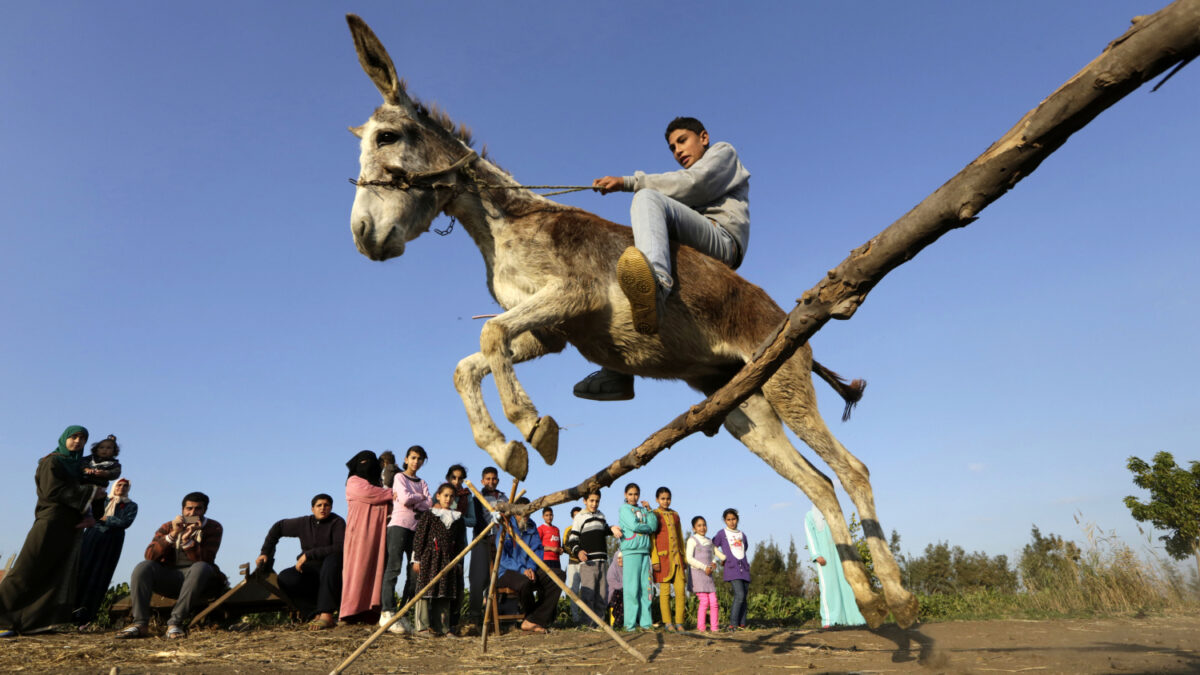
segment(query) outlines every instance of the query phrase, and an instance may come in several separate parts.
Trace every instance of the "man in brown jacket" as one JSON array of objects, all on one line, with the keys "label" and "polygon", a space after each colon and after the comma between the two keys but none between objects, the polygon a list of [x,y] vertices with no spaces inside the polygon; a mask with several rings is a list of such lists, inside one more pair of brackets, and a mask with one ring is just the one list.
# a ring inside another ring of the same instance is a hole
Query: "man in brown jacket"
[{"label": "man in brown jacket", "polygon": [[200,492],[191,492],[183,498],[181,514],[159,528],[145,553],[145,560],[135,567],[130,582],[132,624],[117,634],[117,638],[135,638],[147,635],[151,594],[156,593],[177,599],[170,615],[166,638],[181,638],[186,636],[186,624],[194,604],[207,593],[218,591],[227,585],[227,580],[214,563],[224,530],[218,522],[205,517],[209,501],[208,496]]}]

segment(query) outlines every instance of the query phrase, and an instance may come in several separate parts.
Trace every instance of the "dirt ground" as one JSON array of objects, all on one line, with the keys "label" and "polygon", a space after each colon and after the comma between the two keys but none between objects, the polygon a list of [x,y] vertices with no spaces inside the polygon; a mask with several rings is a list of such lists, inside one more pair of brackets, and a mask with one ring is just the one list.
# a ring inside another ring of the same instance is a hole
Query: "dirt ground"
[{"label": "dirt ground", "polygon": [[[774,672],[1073,673],[1200,673],[1200,616],[1156,616],[1144,618],[955,622],[928,624],[905,632],[893,626],[875,630],[816,630],[764,629],[718,634],[623,633],[632,646],[650,659],[647,666],[636,661],[601,632],[562,629],[547,635],[526,635],[514,630],[489,639],[487,656],[480,654],[480,638],[428,639],[385,636],[371,646],[346,673],[500,673],[521,672],[590,673],[706,673]],[[28,673],[111,673],[114,666],[121,673],[328,673],[365,640],[372,631],[359,625],[315,633],[289,627],[261,628],[242,631],[214,628],[199,629],[180,642],[154,637],[131,641],[113,640],[112,633],[31,635],[0,643],[0,671]]]}]

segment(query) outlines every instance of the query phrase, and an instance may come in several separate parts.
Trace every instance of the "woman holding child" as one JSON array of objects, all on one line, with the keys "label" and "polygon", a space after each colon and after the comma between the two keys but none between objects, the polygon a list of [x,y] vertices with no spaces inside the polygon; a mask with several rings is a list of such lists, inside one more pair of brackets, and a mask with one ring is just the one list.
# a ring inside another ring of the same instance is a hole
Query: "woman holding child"
[{"label": "woman holding child", "polygon": [[0,628],[9,629],[2,635],[6,637],[45,631],[56,624],[70,621],[80,547],[82,518],[97,490],[94,486],[81,484],[82,473],[80,463],[88,435],[87,428],[76,425],[67,428],[60,437],[57,448],[38,462],[35,478],[37,497],[34,522],[14,565],[0,583]]}]

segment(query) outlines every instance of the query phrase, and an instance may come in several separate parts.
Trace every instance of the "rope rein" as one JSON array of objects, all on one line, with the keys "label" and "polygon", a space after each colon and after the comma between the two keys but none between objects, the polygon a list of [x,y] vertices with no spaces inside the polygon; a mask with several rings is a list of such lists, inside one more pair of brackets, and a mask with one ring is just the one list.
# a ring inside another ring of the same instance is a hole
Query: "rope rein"
[{"label": "rope rein", "polygon": [[496,185],[483,182],[475,174],[467,164],[479,156],[471,151],[446,168],[414,173],[410,173],[398,168],[386,169],[393,177],[387,180],[363,181],[352,178],[348,179],[350,183],[358,187],[381,187],[389,189],[406,190],[413,188],[452,189],[458,191],[462,189],[458,184],[439,182],[434,182],[433,178],[460,170],[467,174],[472,186],[475,190],[514,190],[521,189],[532,190],[549,189],[558,191],[539,195],[545,197],[592,189],[592,185]]}]

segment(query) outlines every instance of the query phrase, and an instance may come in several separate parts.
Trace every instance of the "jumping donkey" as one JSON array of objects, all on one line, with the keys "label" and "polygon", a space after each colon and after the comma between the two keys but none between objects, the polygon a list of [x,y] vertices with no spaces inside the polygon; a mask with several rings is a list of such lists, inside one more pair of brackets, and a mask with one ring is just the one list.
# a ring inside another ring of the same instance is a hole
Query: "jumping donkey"
[{"label": "jumping donkey", "polygon": [[[616,282],[616,260],[632,242],[631,230],[574,207],[563,206],[524,189],[508,174],[472,150],[468,133],[444,115],[409,96],[382,44],[362,19],[347,15],[361,65],[385,99],[363,126],[350,129],[361,141],[360,169],[350,226],[359,252],[377,262],[403,255],[406,243],[427,231],[440,212],[459,220],[483,255],[490,293],[506,311],[482,325],[480,351],[461,360],[454,371],[454,383],[463,401],[476,443],[508,473],[523,479],[528,469],[528,454],[521,440],[507,441],[485,407],[480,384],[489,371],[494,376],[506,418],[550,465],[557,457],[558,426],[550,416],[540,416],[513,372],[514,364],[563,350],[568,342],[588,361],[617,371],[647,377],[682,380],[707,396],[729,381],[784,318],[785,314],[766,293],[722,264],[684,245],[675,250],[677,291],[670,296],[658,335],[644,335],[634,330],[629,303]],[[805,493],[826,517],[843,558],[844,571],[868,625],[879,626],[890,610],[901,627],[915,622],[918,601],[901,585],[899,571],[878,523],[867,467],[835,439],[818,413],[811,375],[815,371],[852,404],[861,392],[815,362],[806,343],[757,392],[723,421],[730,433]],[[781,424],[785,424],[832,468],[859,512],[885,598],[874,591],[855,549],[831,481],[790,445]]]}]

